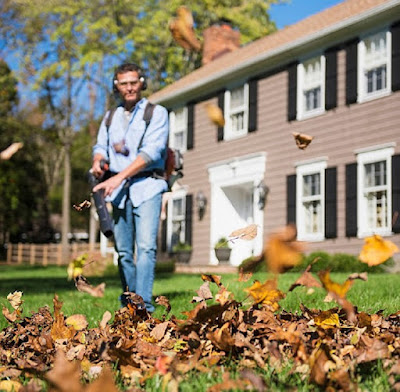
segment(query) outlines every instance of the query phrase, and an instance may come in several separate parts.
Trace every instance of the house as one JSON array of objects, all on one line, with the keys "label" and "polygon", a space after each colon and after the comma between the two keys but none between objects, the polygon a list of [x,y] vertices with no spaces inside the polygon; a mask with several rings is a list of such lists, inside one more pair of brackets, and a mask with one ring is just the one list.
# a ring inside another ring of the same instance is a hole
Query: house
[{"label": "house", "polygon": [[[170,112],[170,145],[181,149],[184,155],[184,177],[168,202],[168,214],[163,226],[162,252],[170,252],[173,245],[178,241],[191,243],[193,250],[190,265],[218,265],[213,247],[218,239],[252,223],[258,224],[259,232],[254,241],[236,241],[231,247],[230,265],[237,266],[246,258],[261,253],[265,238],[275,230],[291,222],[296,223],[299,240],[308,242],[308,251],[320,250],[358,254],[367,236],[378,233],[400,246],[400,49],[400,0],[348,0],[242,47],[221,48],[200,68],[152,95],[149,100],[164,105]],[[211,102],[224,110],[225,127],[217,127],[207,118],[206,107]],[[303,150],[296,147],[293,132],[314,136],[311,144]]]}]

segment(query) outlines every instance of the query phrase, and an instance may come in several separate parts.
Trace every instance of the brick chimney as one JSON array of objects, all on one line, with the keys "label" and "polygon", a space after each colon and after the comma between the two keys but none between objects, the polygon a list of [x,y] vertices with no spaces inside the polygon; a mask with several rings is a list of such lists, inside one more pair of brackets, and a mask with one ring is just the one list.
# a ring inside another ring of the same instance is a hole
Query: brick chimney
[{"label": "brick chimney", "polygon": [[215,24],[204,30],[203,35],[203,51],[202,64],[204,65],[212,61],[218,57],[231,51],[235,50],[240,47],[240,32],[233,29],[229,23],[225,21],[222,21],[216,24]]}]

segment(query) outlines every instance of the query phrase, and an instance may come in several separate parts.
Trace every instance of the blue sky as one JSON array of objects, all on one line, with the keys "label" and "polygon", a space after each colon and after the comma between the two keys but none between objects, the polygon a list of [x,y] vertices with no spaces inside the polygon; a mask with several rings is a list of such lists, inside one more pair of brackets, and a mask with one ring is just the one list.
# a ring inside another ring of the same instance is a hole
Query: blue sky
[{"label": "blue sky", "polygon": [[319,12],[343,1],[344,0],[288,0],[288,3],[278,4],[272,5],[270,9],[270,15],[271,19],[275,22],[278,28],[280,29],[286,26],[291,25],[311,15]]}]

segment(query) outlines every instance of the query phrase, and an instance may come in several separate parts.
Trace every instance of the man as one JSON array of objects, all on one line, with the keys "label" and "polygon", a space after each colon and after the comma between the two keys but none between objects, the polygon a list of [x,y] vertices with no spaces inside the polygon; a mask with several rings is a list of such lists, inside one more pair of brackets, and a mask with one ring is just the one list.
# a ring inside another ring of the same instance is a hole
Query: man
[{"label": "man", "polygon": [[[153,312],[152,295],[157,248],[156,244],[162,197],[162,193],[167,190],[167,184],[165,180],[154,175],[155,171],[159,172],[164,170],[168,135],[168,113],[164,107],[156,105],[147,129],[143,117],[148,100],[141,97],[141,91],[146,88],[145,78],[140,67],[132,63],[126,63],[116,69],[113,80],[113,88],[123,101],[113,114],[111,123],[108,129],[106,125],[107,113],[101,124],[98,134],[97,143],[93,148],[93,159],[92,170],[95,176],[100,177],[104,174],[101,163],[104,159],[109,160],[109,169],[114,175],[105,181],[98,184],[92,191],[104,190],[107,201],[111,201],[113,208],[114,231],[115,247],[118,254],[119,269],[123,292],[128,291],[136,293],[143,298],[146,308],[149,312]],[[123,295],[120,297],[122,305],[126,305],[126,300]],[[136,244],[136,262],[133,258]]]}]

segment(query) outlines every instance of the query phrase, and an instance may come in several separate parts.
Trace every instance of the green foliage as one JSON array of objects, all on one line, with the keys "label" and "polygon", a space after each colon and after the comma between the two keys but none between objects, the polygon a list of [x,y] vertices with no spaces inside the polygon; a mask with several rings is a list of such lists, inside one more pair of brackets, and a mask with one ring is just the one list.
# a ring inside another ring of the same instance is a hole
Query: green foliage
[{"label": "green foliage", "polygon": [[18,102],[17,87],[17,81],[7,64],[4,61],[0,60],[0,118],[9,115],[13,108],[15,108]]},{"label": "green foliage", "polygon": [[214,247],[216,249],[225,248],[229,248],[228,241],[229,240],[225,237],[220,237],[222,238],[219,238]]},{"label": "green foliage", "polygon": [[191,245],[187,243],[179,242],[178,244],[174,245],[172,250],[174,253],[182,251],[190,251],[192,250],[192,246]]}]

